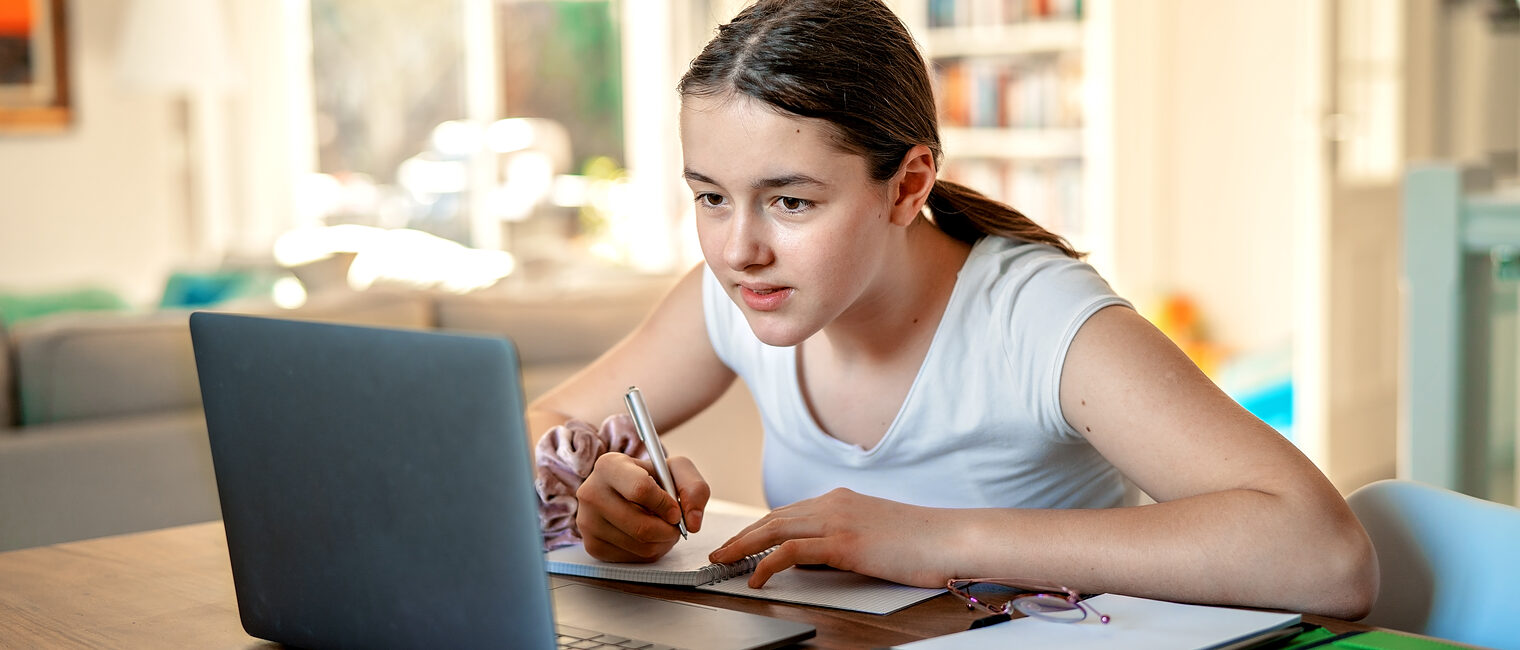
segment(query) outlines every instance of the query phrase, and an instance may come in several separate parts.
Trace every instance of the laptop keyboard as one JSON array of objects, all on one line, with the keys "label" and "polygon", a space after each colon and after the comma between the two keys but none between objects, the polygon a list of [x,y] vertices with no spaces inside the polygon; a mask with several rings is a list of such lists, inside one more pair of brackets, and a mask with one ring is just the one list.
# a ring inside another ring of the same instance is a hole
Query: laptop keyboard
[{"label": "laptop keyboard", "polygon": [[564,625],[557,625],[558,647],[562,649],[587,650],[599,649],[642,650],[677,650],[669,646],[656,644],[648,642],[620,637]]}]

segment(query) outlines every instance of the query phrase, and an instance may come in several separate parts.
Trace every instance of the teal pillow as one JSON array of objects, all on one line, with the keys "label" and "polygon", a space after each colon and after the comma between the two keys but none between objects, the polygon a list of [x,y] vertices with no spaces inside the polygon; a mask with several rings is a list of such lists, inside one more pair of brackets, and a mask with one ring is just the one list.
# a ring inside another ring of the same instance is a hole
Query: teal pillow
[{"label": "teal pillow", "polygon": [[107,311],[128,309],[129,305],[116,293],[100,288],[79,288],[81,289],[30,293],[0,293],[0,325],[10,328],[20,322],[57,313],[84,311]]},{"label": "teal pillow", "polygon": [[167,281],[161,302],[160,308],[185,308],[190,309],[211,306],[231,300],[267,291],[270,283],[261,273],[244,270],[225,270],[223,271],[197,272],[180,271],[172,273]]}]

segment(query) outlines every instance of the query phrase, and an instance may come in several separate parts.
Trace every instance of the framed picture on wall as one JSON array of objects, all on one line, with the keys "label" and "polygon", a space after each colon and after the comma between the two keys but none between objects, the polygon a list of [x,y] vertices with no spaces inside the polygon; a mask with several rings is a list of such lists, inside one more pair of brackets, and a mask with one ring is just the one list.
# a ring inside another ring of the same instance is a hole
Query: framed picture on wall
[{"label": "framed picture on wall", "polygon": [[70,122],[70,109],[65,0],[0,0],[0,133],[62,131]]}]

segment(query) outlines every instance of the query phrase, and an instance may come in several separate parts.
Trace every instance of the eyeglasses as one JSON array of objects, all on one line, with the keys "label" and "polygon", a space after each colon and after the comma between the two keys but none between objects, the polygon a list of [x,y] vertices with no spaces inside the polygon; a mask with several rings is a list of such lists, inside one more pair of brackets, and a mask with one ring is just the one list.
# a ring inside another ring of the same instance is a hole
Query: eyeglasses
[{"label": "eyeglasses", "polygon": [[1104,624],[1110,623],[1110,617],[1097,611],[1082,601],[1079,594],[1069,588],[1025,580],[979,578],[975,579],[951,579],[946,583],[949,591],[964,600],[968,609],[981,608],[996,615],[1009,616],[1012,609],[1025,615],[1054,622],[1073,623],[1083,621],[1090,613]]}]

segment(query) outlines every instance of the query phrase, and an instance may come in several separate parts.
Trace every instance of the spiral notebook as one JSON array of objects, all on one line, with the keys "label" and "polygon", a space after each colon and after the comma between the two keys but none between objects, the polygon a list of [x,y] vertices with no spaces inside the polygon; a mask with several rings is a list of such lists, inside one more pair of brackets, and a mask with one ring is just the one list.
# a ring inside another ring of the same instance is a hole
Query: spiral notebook
[{"label": "spiral notebook", "polygon": [[580,544],[547,552],[545,558],[549,573],[654,584],[688,587],[734,595],[878,614],[888,614],[943,593],[943,589],[911,587],[850,572],[827,569],[792,568],[775,575],[760,589],[749,588],[746,577],[769,551],[756,554],[730,564],[713,564],[707,560],[709,553],[763,515],[764,511],[733,504],[712,501],[704,511],[703,530],[680,542],[665,556],[653,563],[609,563],[592,558]]}]

